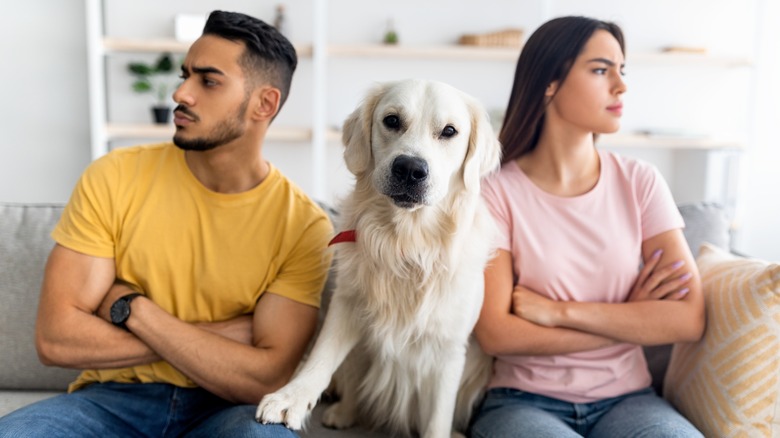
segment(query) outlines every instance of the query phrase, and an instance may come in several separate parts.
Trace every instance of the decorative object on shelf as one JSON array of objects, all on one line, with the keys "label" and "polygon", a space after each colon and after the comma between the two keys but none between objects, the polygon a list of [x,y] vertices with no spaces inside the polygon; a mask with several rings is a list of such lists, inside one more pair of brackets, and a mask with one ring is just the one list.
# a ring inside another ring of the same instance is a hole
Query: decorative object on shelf
[{"label": "decorative object on shelf", "polygon": [[386,32],[383,38],[383,43],[385,44],[394,45],[399,43],[398,35],[395,29],[394,23],[392,18],[388,19],[387,28]]},{"label": "decorative object on shelf", "polygon": [[459,44],[463,45],[482,46],[518,47],[522,47],[524,30],[520,29],[506,29],[500,31],[481,34],[465,34],[460,37]]},{"label": "decorative object on shelf", "polygon": [[637,135],[645,136],[649,138],[658,139],[669,139],[692,140],[705,140],[710,137],[705,133],[690,130],[682,128],[678,129],[666,128],[653,128],[651,129],[641,129],[636,131]]},{"label": "decorative object on shelf", "polygon": [[704,47],[686,46],[667,46],[661,48],[661,51],[665,53],[674,53],[697,54],[703,54],[701,55],[707,54],[708,50]]},{"label": "decorative object on shelf", "polygon": [[152,108],[155,123],[162,124],[166,124],[170,121],[171,108],[168,100],[173,86],[171,76],[174,71],[174,62],[171,53],[162,53],[154,64],[149,64],[142,62],[132,62],[128,65],[128,69],[136,78],[132,85],[132,89],[136,92],[141,93],[154,93],[156,98],[156,103]]},{"label": "decorative object on shelf", "polygon": [[284,4],[278,4],[276,7],[276,14],[274,20],[274,27],[281,33],[286,36],[287,36],[285,8]]}]

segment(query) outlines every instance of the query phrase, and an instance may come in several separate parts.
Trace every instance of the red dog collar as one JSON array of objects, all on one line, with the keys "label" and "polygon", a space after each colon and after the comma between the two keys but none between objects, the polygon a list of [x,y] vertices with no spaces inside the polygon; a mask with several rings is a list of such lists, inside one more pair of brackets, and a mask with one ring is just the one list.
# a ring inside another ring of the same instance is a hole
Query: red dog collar
[{"label": "red dog collar", "polygon": [[338,243],[347,242],[356,242],[356,230],[346,230],[348,231],[343,231],[339,233],[329,242],[328,246],[330,246]]}]

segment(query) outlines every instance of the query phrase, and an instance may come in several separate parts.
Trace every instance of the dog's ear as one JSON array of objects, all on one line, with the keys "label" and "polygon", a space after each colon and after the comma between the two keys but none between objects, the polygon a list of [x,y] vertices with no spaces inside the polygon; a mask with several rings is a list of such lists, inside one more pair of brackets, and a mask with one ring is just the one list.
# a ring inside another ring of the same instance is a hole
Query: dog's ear
[{"label": "dog's ear", "polygon": [[369,169],[372,161],[371,133],[372,129],[372,120],[375,107],[387,88],[384,84],[377,85],[367,94],[360,106],[351,113],[345,121],[342,130],[342,141],[345,147],[344,154],[344,160],[349,171],[355,175],[365,172]]},{"label": "dog's ear", "polygon": [[478,188],[480,179],[499,169],[501,157],[501,145],[493,129],[486,111],[482,105],[472,98],[467,98],[468,105],[471,117],[471,131],[468,148],[464,162],[463,171],[463,181],[466,188]]}]

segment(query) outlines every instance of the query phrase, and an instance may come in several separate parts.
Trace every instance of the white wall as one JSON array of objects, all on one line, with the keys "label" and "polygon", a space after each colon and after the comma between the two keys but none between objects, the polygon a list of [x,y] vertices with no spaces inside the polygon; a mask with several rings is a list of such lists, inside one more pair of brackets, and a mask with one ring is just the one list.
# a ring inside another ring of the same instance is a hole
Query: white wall
[{"label": "white wall", "polygon": [[780,262],[780,136],[777,131],[780,126],[780,60],[780,3],[774,0],[762,0],[760,4],[759,17],[756,30],[759,36],[759,43],[756,48],[756,63],[755,100],[752,111],[751,142],[749,151],[745,155],[741,172],[744,176],[738,195],[743,202],[737,218],[742,230],[738,235],[735,243],[737,248],[748,254]]},{"label": "white wall", "polygon": [[83,0],[26,0],[14,2],[13,8],[4,2],[0,16],[0,94],[2,101],[0,110],[0,201],[21,202],[61,202],[67,200],[78,177],[90,159],[86,66],[85,22]]},{"label": "white wall", "polygon": [[[374,43],[381,39],[388,19],[392,17],[403,44],[416,45],[453,43],[463,33],[477,33],[519,26],[530,32],[549,17],[567,14],[584,14],[619,22],[626,32],[628,47],[628,86],[623,131],[658,128],[679,129],[749,142],[749,154],[744,154],[739,195],[737,248],[749,254],[780,260],[780,235],[773,226],[778,221],[778,197],[765,189],[780,184],[773,165],[778,162],[776,136],[768,130],[778,125],[776,104],[780,99],[774,79],[779,77],[776,61],[778,34],[769,24],[780,22],[780,12],[773,0],[683,0],[661,0],[641,4],[616,0],[538,0],[534,1],[492,0],[477,2],[466,0],[399,0],[389,3],[355,0],[329,0],[327,22],[329,43]],[[0,201],[64,201],[89,158],[84,6],[82,0],[16,0],[12,13],[0,15],[0,54],[10,67],[0,69],[5,105],[0,106],[0,122],[5,138],[0,165]],[[373,82],[415,76],[444,80],[478,97],[490,109],[504,109],[511,84],[515,63],[331,58],[327,65],[327,123],[337,128]],[[107,33],[122,37],[172,37],[172,17],[179,12],[204,14],[213,9],[239,10],[272,21],[275,3],[246,0],[179,0],[162,2],[155,0],[105,0]],[[722,195],[718,181],[722,158],[712,154],[635,150],[624,153],[655,161],[669,181],[679,201]],[[632,64],[631,53],[656,49],[669,44],[705,46],[714,54],[758,56],[757,68],[719,69]],[[109,57],[109,112],[113,121],[148,122],[148,98],[132,94],[124,69],[127,61],[144,57],[126,54]],[[275,124],[306,127],[311,121],[312,61],[302,58],[289,101]],[[267,144],[266,155],[305,189],[311,191],[310,145],[293,143]],[[287,0],[287,23],[291,40],[306,43],[312,41],[312,0]],[[328,145],[328,192],[332,198],[347,190],[351,182],[341,160],[341,146],[334,141]],[[759,16],[766,22],[758,27]]]}]

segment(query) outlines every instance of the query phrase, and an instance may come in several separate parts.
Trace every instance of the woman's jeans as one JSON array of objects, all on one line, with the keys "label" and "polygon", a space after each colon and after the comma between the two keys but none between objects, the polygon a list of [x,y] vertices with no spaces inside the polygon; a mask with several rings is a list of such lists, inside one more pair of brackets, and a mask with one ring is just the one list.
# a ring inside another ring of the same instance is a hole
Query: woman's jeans
[{"label": "woman's jeans", "polygon": [[489,390],[483,403],[476,415],[470,430],[470,437],[481,438],[522,437],[543,438],[585,437],[594,438],[653,437],[702,437],[701,433],[671,406],[649,388],[617,397],[590,403],[573,403],[508,388],[495,388]]},{"label": "woman's jeans", "polygon": [[69,394],[64,394],[29,405],[0,418],[0,438],[42,437],[53,438],[93,437],[97,438],[118,437],[189,437],[288,438],[298,436],[280,424],[264,425],[256,422],[254,418],[256,406],[232,404],[200,388],[181,388],[166,384],[151,383],[145,384],[96,383]]}]

